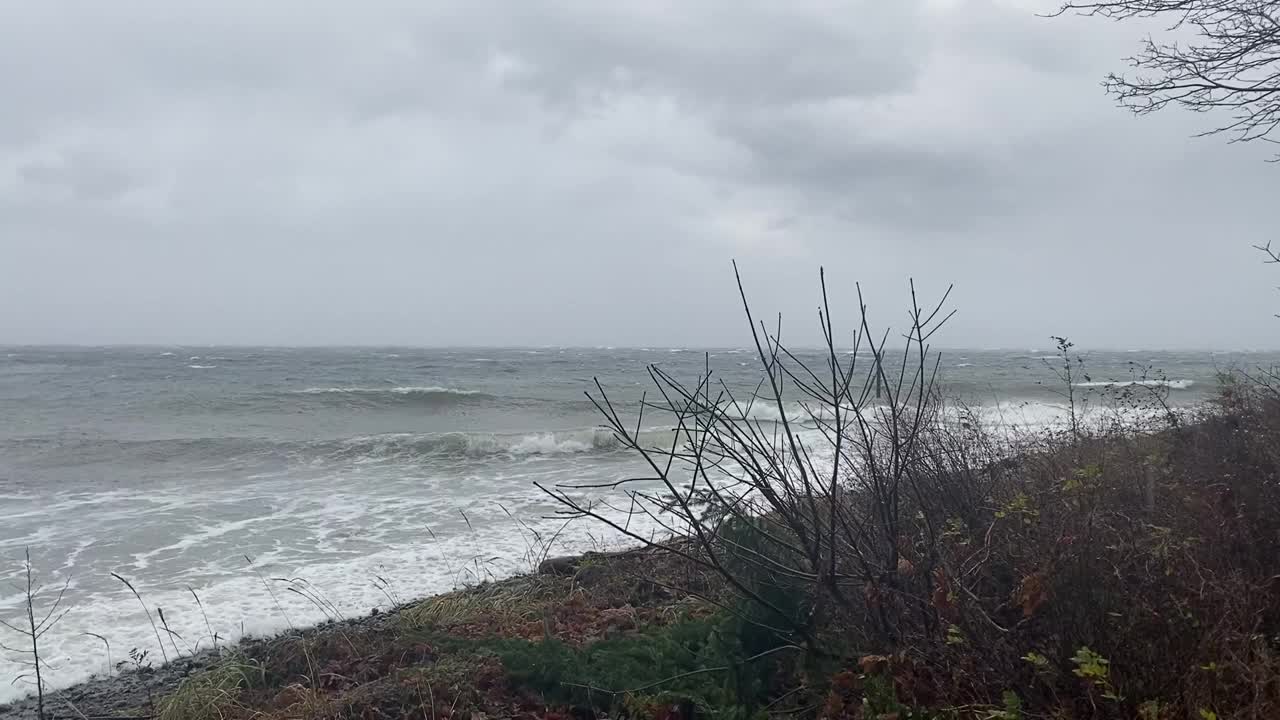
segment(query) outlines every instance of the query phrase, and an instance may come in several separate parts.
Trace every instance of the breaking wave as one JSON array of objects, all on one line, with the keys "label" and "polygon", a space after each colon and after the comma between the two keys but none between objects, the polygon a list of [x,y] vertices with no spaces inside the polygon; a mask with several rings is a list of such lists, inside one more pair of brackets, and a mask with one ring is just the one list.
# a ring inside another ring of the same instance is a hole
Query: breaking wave
[{"label": "breaking wave", "polygon": [[[55,461],[64,466],[118,460],[177,463],[200,469],[261,462],[303,463],[422,462],[455,459],[514,458],[534,456],[558,456],[614,452],[624,449],[624,445],[609,428],[599,427],[568,430],[505,434],[477,432],[397,433],[308,441],[277,441],[248,437],[219,437],[136,440],[69,440],[58,437],[29,438],[5,443],[4,449],[17,459],[35,463]],[[642,447],[669,447],[675,430],[657,427],[643,430],[638,437]]]},{"label": "breaking wave", "polygon": [[[342,458],[367,461],[428,459],[437,458],[480,458],[492,456],[516,457],[616,452],[625,446],[610,429],[601,427],[574,430],[541,432],[522,434],[465,433],[413,434],[392,434],[358,437],[311,446],[313,450],[322,450],[321,454],[331,458]],[[674,431],[656,428],[640,432],[641,445],[653,446],[670,444]]]},{"label": "breaking wave", "polygon": [[372,395],[389,394],[400,395],[454,395],[463,396],[484,395],[480,392],[437,386],[411,386],[407,387],[379,388],[345,387],[309,388],[296,392],[300,394],[313,395],[338,394]]},{"label": "breaking wave", "polygon": [[1183,379],[1177,380],[1139,380],[1117,381],[1096,381],[1073,383],[1076,388],[1108,388],[1131,387],[1163,387],[1172,390],[1187,390],[1194,386],[1194,381]]},{"label": "breaking wave", "polygon": [[295,398],[302,398],[331,404],[348,405],[354,404],[363,406],[410,405],[421,407],[450,406],[469,404],[487,404],[502,400],[497,396],[477,391],[437,386],[402,386],[381,388],[371,387],[314,387],[288,393]]}]

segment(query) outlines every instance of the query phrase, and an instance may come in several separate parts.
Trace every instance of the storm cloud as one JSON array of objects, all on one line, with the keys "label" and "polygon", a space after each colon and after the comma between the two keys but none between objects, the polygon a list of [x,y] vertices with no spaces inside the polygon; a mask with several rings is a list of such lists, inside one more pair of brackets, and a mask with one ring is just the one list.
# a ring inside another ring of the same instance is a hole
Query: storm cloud
[{"label": "storm cloud", "polygon": [[371,2],[302,1],[196,3],[153,0],[85,4],[0,2],[0,343],[78,343],[739,345],[745,338],[729,259],[737,259],[758,308],[782,312],[799,339],[810,338],[818,267],[825,266],[841,318],[851,322],[856,281],[884,322],[900,322],[909,277],[928,295],[954,283],[958,314],[939,342],[956,347],[1037,346],[1059,333],[1090,347],[1274,347],[1280,276],[1249,247],[1269,240],[1280,174],[1265,148],[1192,137],[1213,119],[1171,112],[1138,119],[1115,107],[1098,83],[1153,28],[1072,17],[1045,19],[1053,3],[986,0],[743,2]]}]

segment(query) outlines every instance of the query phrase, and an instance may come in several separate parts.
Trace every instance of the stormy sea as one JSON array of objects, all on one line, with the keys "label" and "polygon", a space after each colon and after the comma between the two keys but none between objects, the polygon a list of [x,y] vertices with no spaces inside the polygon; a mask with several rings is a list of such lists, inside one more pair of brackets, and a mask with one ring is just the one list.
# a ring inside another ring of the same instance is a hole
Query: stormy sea
[{"label": "stormy sea", "polygon": [[[597,379],[624,414],[633,410],[650,384],[649,365],[693,383],[708,366],[729,386],[752,391],[761,375],[754,348],[525,348],[483,349],[163,347],[93,348],[0,347],[0,618],[16,623],[24,611],[23,557],[28,547],[46,594],[66,586],[67,614],[42,640],[50,667],[45,681],[56,688],[108,669],[137,647],[158,655],[153,627],[134,594],[113,573],[129,581],[152,609],[163,608],[168,652],[187,649],[214,633],[224,639],[320,621],[337,613],[357,615],[404,600],[522,571],[541,552],[568,553],[610,542],[599,526],[556,519],[557,506],[533,484],[602,485],[638,474],[641,461],[621,446],[588,396]],[[943,350],[938,379],[945,397],[980,407],[982,422],[1007,427],[1044,428],[1062,420],[1064,387],[1051,369],[1062,362],[1046,349]],[[1213,396],[1221,370],[1273,364],[1278,358],[1246,352],[1087,352],[1073,391],[1088,396],[1126,387],[1152,389],[1173,407],[1191,407]],[[15,658],[0,656],[0,701],[26,693]],[[640,429],[658,440],[672,429],[653,413]],[[778,409],[762,403],[751,411],[767,423]]]}]

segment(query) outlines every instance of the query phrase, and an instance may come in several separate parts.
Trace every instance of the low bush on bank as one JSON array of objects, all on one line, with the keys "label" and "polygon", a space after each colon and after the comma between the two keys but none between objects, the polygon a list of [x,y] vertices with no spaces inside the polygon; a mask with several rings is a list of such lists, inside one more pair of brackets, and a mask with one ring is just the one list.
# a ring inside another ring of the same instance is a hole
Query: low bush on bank
[{"label": "low bush on bank", "polygon": [[[782,710],[833,717],[866,717],[872,710],[893,717],[1141,717],[1145,718],[1280,717],[1280,442],[1280,400],[1264,377],[1226,376],[1218,405],[1192,414],[1169,406],[1160,382],[1122,385],[1105,406],[1084,412],[1084,364],[1060,338],[1060,362],[1051,366],[1061,382],[1066,415],[1059,426],[1034,433],[995,432],[944,402],[936,384],[939,360],[928,343],[948,316],[942,304],[921,307],[913,290],[905,343],[894,349],[861,318],[851,351],[839,350],[828,307],[818,313],[827,349],[816,362],[789,351],[775,332],[755,323],[743,294],[763,380],[749,393],[718,383],[711,372],[688,382],[651,367],[656,398],[641,410],[670,418],[684,440],[663,448],[648,446],[601,386],[593,397],[613,429],[654,471],[631,487],[633,510],[662,518],[688,543],[664,548],[716,577],[728,598],[724,609],[770,638],[764,645],[798,647],[803,680]],[[577,500],[572,487],[545,488],[569,514],[625,529],[615,518]]]}]

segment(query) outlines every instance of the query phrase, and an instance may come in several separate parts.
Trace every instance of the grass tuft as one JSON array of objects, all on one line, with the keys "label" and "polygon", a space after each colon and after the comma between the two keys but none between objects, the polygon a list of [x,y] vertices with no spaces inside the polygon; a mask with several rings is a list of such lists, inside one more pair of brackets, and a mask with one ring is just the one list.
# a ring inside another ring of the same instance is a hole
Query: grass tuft
[{"label": "grass tuft", "polygon": [[263,683],[263,668],[256,662],[240,655],[234,654],[225,657],[213,667],[184,680],[174,692],[156,703],[156,720],[224,720],[235,715],[234,711],[241,709],[238,701],[242,689]]}]

